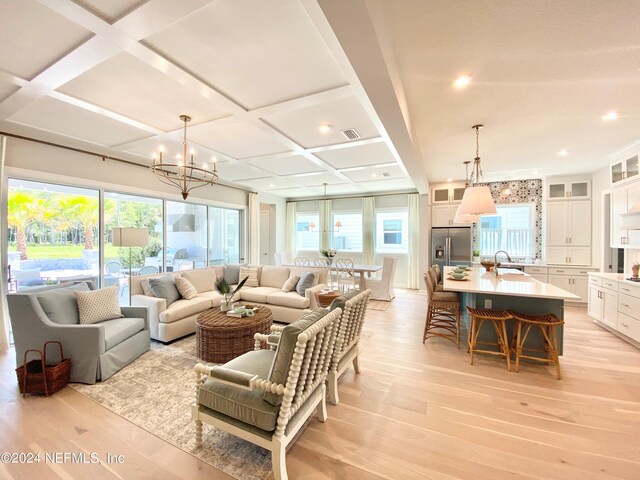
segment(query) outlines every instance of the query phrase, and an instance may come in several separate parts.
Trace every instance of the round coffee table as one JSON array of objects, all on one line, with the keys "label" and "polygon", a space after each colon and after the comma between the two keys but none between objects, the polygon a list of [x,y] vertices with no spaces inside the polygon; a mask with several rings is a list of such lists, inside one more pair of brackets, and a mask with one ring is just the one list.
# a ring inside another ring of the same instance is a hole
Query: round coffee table
[{"label": "round coffee table", "polygon": [[329,307],[333,301],[333,300],[341,295],[341,292],[332,290],[326,291],[320,291],[315,293],[317,303],[321,307]]},{"label": "round coffee table", "polygon": [[212,308],[200,314],[196,319],[196,337],[198,357],[206,362],[217,363],[224,363],[236,357],[254,349],[254,333],[270,333],[270,328],[272,324],[272,311],[265,306],[259,306],[254,315],[240,318],[228,316],[217,307]]}]

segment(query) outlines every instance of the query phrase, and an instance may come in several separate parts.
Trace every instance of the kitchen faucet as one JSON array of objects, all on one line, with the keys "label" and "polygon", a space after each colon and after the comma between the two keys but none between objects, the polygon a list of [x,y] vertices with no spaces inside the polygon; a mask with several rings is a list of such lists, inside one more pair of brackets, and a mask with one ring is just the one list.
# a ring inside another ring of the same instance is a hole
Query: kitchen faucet
[{"label": "kitchen faucet", "polygon": [[508,253],[507,252],[503,250],[498,250],[500,251],[495,252],[494,257],[494,262],[495,276],[498,277],[498,265],[497,256],[499,253],[503,253],[506,255],[508,262],[511,262],[512,260]]}]

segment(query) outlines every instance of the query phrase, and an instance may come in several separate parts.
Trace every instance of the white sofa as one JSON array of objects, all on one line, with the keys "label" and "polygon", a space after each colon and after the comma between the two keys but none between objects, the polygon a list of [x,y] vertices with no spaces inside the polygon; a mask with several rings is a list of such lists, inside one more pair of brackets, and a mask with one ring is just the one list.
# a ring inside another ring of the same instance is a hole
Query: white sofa
[{"label": "white sofa", "polygon": [[[195,332],[195,320],[198,315],[210,308],[220,306],[223,297],[214,289],[216,278],[224,275],[224,266],[214,266],[209,268],[179,271],[170,273],[136,276],[131,278],[132,306],[147,306],[151,338],[163,342],[169,342]],[[327,287],[328,270],[324,268],[275,266],[253,266],[258,268],[258,287],[244,287],[235,295],[234,300],[267,306],[272,312],[274,321],[289,323],[298,319],[305,309],[317,309],[315,292]],[[190,300],[181,298],[167,306],[165,298],[158,298],[144,294],[141,284],[143,280],[163,275],[182,276],[191,282],[198,292],[198,296]],[[284,293],[282,287],[291,274],[299,274],[305,271],[311,271],[316,273],[313,287],[307,289],[304,296],[299,295],[296,291]]]}]

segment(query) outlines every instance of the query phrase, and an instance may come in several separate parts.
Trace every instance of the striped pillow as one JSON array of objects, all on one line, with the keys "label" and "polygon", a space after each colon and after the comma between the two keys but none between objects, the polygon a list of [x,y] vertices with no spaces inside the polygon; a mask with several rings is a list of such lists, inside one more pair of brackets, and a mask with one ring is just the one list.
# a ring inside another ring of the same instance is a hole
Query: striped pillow
[{"label": "striped pillow", "polygon": [[250,267],[241,267],[239,275],[239,281],[242,281],[245,277],[249,277],[244,285],[244,286],[251,287],[259,287],[258,280],[258,268]]},{"label": "striped pillow", "polygon": [[194,285],[190,281],[183,277],[175,277],[175,283],[177,288],[179,292],[182,297],[188,300],[195,298],[197,296],[198,292]]},{"label": "striped pillow", "polygon": [[298,282],[301,276],[297,275],[292,275],[294,276],[289,277],[287,281],[283,284],[282,292],[289,292],[294,291]]}]

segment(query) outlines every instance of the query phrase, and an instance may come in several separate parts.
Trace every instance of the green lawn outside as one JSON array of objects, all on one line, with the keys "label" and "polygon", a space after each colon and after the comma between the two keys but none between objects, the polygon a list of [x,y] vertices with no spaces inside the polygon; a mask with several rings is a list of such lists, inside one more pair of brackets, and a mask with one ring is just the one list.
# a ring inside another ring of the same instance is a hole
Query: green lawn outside
[{"label": "green lawn outside", "polygon": [[[28,245],[27,249],[27,253],[30,260],[44,259],[49,258],[83,258],[84,245]],[[119,247],[115,247],[109,244],[110,245],[105,245],[105,260],[117,260],[119,257]],[[13,252],[17,251],[15,246],[9,246],[8,251]]]}]

